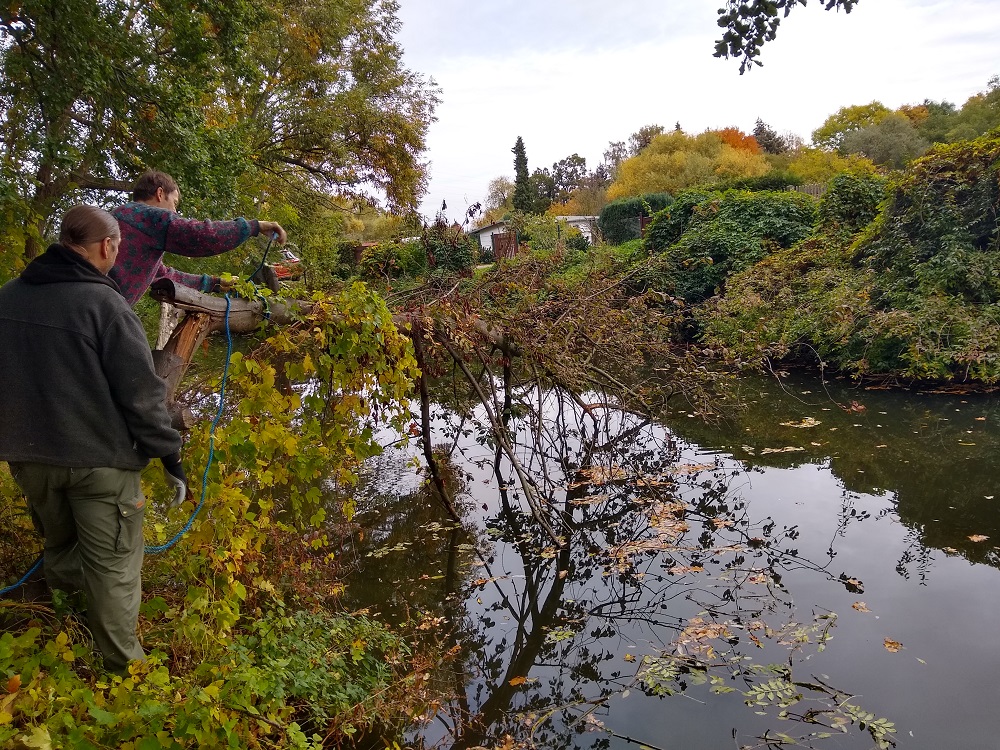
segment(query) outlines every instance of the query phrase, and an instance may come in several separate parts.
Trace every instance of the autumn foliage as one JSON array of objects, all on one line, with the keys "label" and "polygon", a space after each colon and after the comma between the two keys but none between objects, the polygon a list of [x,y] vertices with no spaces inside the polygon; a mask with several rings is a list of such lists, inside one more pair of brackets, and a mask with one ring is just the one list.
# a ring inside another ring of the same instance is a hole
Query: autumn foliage
[{"label": "autumn foliage", "polygon": [[734,127],[728,127],[715,131],[711,131],[720,138],[723,144],[728,145],[737,150],[748,152],[752,154],[757,154],[761,153],[761,148],[756,139],[753,135],[749,135]]}]

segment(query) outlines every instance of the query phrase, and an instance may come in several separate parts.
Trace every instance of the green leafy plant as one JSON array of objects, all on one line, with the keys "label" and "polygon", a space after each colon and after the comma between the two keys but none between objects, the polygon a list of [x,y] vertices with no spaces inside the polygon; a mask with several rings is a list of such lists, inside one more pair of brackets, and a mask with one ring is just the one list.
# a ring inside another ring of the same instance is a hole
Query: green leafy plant
[{"label": "green leafy plant", "polygon": [[640,224],[640,217],[648,217],[673,203],[673,197],[666,193],[654,193],[635,197],[624,198],[610,202],[601,212],[598,221],[600,232],[608,244],[617,245],[641,237]]},{"label": "green leafy plant", "polygon": [[[405,434],[409,419],[408,399],[417,372],[410,339],[397,330],[384,302],[359,282],[332,296],[315,294],[310,314],[299,323],[282,328],[249,352],[231,355],[228,401],[217,430],[204,508],[174,551],[146,558],[140,628],[150,659],[133,665],[125,679],[105,677],[83,631],[42,605],[0,602],[0,614],[13,624],[0,638],[0,674],[8,680],[6,696],[0,700],[0,745],[41,743],[78,748],[152,748],[315,747],[375,726],[397,730],[417,708],[420,680],[410,680],[412,657],[400,638],[375,621],[339,612],[335,529],[343,528],[355,512],[350,494],[330,492],[356,483],[362,461],[382,451],[375,432],[383,426]],[[163,542],[191,508],[164,513],[151,503],[145,528],[150,541]],[[192,466],[205,466],[209,455],[208,424],[193,434],[184,451]],[[0,501],[4,514],[15,513],[19,499],[5,483]]]},{"label": "green leafy plant", "polygon": [[479,244],[476,238],[465,233],[458,224],[449,225],[443,216],[439,216],[434,223],[423,230],[422,241],[429,266],[450,274],[469,275],[473,266],[479,261]]},{"label": "green leafy plant", "polygon": [[673,282],[673,289],[668,289],[689,302],[698,302],[712,296],[730,274],[747,268],[777,249],[790,247],[810,234],[816,219],[816,203],[809,197],[795,192],[765,192],[753,193],[731,191],[721,194],[700,194],[696,192],[680,195],[674,205],[657,215],[647,237],[646,245],[651,251],[663,253],[665,267]]}]

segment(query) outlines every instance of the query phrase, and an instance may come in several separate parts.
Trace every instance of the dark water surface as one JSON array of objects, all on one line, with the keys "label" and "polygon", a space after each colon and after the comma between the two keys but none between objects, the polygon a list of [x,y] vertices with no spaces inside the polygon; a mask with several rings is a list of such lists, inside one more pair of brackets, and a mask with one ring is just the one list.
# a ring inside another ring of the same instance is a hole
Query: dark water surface
[{"label": "dark water surface", "polygon": [[[510,462],[481,443],[471,421],[438,419],[435,446],[452,450],[449,462],[463,510],[463,528],[456,530],[424,492],[402,453],[387,453],[373,472],[369,503],[359,520],[366,529],[361,566],[348,587],[357,603],[392,617],[427,615],[426,633],[452,655],[428,677],[442,704],[411,736],[412,744],[428,747],[636,747],[702,749],[769,746],[760,738],[781,732],[809,747],[868,748],[878,739],[861,728],[873,716],[893,723],[895,732],[882,735],[902,748],[995,748],[1000,734],[998,702],[1000,593],[1000,413],[996,398],[862,390],[810,381],[762,380],[743,383],[747,409],[713,425],[679,411],[654,424],[601,412],[599,427],[552,394],[524,394],[544,418],[533,420],[526,406],[516,432],[516,455],[563,546],[556,546],[530,513],[526,492]],[[779,705],[785,688],[802,699]]]}]

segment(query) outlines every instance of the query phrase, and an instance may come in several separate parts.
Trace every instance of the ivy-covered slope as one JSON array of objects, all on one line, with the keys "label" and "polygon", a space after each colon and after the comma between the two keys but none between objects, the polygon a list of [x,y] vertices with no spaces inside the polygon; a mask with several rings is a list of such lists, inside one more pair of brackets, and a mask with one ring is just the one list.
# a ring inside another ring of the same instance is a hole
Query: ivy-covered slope
[{"label": "ivy-covered slope", "polygon": [[736,359],[757,360],[764,358],[819,360],[858,374],[882,374],[922,380],[972,379],[994,384],[1000,377],[1000,130],[975,140],[938,147],[882,187],[877,177],[844,174],[833,182],[819,209],[821,220],[815,232],[803,242],[774,254],[730,277],[723,296],[712,300],[697,312],[707,342]]}]

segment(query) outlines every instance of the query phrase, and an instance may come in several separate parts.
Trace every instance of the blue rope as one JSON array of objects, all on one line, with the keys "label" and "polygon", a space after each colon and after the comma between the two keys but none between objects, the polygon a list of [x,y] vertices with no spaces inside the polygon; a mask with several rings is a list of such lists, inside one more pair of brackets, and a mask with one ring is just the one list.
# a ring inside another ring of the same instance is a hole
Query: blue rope
[{"label": "blue rope", "polygon": [[184,527],[170,540],[163,545],[145,546],[145,554],[158,554],[170,549],[189,531],[196,517],[203,506],[205,501],[209,471],[214,459],[214,435],[218,424],[222,416],[225,402],[225,393],[231,356],[233,348],[233,342],[229,323],[231,304],[231,297],[226,293],[225,329],[227,341],[227,351],[219,396],[219,404],[217,412],[210,429],[209,442],[209,454],[203,475],[201,493],[199,502]]},{"label": "blue rope", "polygon": [[42,565],[44,557],[40,555],[39,557],[29,570],[24,575],[19,581],[7,587],[0,590],[0,596],[8,594],[26,583],[28,580]]},{"label": "blue rope", "polygon": [[270,235],[262,258],[258,266],[248,279],[250,280],[264,267],[272,241],[279,236],[276,232]]}]

